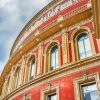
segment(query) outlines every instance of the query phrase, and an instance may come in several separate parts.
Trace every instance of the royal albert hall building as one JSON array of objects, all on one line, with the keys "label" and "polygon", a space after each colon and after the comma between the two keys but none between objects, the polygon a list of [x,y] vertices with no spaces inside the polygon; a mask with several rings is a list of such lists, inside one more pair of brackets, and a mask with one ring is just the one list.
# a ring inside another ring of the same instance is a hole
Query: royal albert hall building
[{"label": "royal albert hall building", "polygon": [[22,30],[19,35],[15,41],[11,50],[10,56],[8,61],[1,75],[0,80],[0,100],[100,100],[100,0],[54,0],[46,6],[31,19]]}]

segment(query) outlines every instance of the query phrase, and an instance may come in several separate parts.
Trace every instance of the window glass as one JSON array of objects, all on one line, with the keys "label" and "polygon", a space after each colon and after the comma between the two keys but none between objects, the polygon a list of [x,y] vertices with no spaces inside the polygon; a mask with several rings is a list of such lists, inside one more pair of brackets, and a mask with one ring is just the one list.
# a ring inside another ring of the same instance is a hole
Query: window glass
[{"label": "window glass", "polygon": [[83,93],[83,100],[99,100],[99,98],[96,85],[94,82],[94,84],[90,84],[82,87]]},{"label": "window glass", "polygon": [[93,55],[92,54],[90,42],[89,38],[87,34],[81,34],[78,38],[78,48],[80,60],[81,59],[88,57]]},{"label": "window glass", "polygon": [[56,94],[52,94],[54,95],[49,95],[48,98],[48,100],[57,100]]},{"label": "window glass", "polygon": [[35,63],[35,57],[32,61],[30,72],[30,79],[31,81],[34,77],[34,73]]},{"label": "window glass", "polygon": [[78,45],[79,49],[80,59],[85,58],[85,56],[84,45],[83,41],[78,41]]},{"label": "window glass", "polygon": [[84,40],[84,43],[86,51],[91,51],[90,41],[88,37]]},{"label": "window glass", "polygon": [[56,68],[58,68],[58,49],[56,52]]},{"label": "window glass", "polygon": [[58,66],[58,46],[54,46],[51,51],[51,70],[53,70],[57,68]]},{"label": "window glass", "polygon": [[55,59],[56,61],[55,57],[55,53],[53,52],[51,56],[52,56],[51,59],[52,63],[51,61],[51,67],[53,67],[54,69],[55,65]]},{"label": "window glass", "polygon": [[84,45],[83,41],[78,41],[79,51],[79,53],[84,53]]},{"label": "window glass", "polygon": [[87,57],[92,56],[92,53],[90,43],[89,38],[87,38],[84,42],[86,46],[85,45],[86,55]]}]

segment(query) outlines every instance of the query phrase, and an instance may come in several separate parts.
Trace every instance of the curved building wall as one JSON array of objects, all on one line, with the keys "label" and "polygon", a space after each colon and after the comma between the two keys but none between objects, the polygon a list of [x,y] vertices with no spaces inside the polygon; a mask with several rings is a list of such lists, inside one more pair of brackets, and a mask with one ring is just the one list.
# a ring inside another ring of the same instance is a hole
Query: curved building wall
[{"label": "curved building wall", "polygon": [[[99,94],[99,87],[100,81],[99,77],[100,73],[100,43],[98,39],[96,38],[95,33],[94,23],[92,9],[92,2],[89,0],[57,0],[59,1],[55,0],[45,8],[49,8],[48,9],[40,10],[45,12],[45,15],[48,15],[46,19],[45,20],[41,25],[35,26],[34,31],[30,29],[30,34],[25,38],[23,37],[23,33],[21,33],[15,42],[13,47],[11,53],[12,54],[3,72],[0,80],[1,84],[1,100],[85,100],[84,98],[91,100],[92,100],[91,95],[96,99],[98,100],[100,99]],[[31,27],[29,26],[33,24],[32,20],[24,27],[23,32],[28,28],[25,27]],[[86,91],[85,93],[85,88],[89,87],[93,88],[89,90],[88,95]],[[44,19],[45,17],[42,17],[43,13],[38,19],[39,21]],[[55,14],[53,9],[59,9],[59,10],[55,16]],[[51,11],[53,16],[49,16],[49,11]],[[92,95],[92,91],[96,91],[94,92],[96,96]],[[21,41],[22,38],[26,40]],[[62,7],[64,8],[59,8]],[[40,12],[39,15],[41,14]]]}]

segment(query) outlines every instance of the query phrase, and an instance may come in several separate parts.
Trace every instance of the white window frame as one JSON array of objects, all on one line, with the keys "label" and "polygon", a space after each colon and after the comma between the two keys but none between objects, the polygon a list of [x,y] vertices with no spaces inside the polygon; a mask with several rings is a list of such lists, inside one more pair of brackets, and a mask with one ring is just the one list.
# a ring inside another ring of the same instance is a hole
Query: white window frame
[{"label": "white window frame", "polygon": [[100,84],[99,73],[93,73],[95,74],[85,75],[84,73],[83,77],[78,78],[74,80],[74,86],[75,84],[74,88],[75,100],[83,100],[82,93],[81,86],[87,84],[96,83],[97,87],[98,94],[99,96],[99,100],[100,98],[100,90],[99,92],[100,88]]},{"label": "white window frame", "polygon": [[49,86],[41,91],[41,100],[48,100],[48,95],[56,94],[57,98],[57,100],[59,100],[59,85],[53,86],[47,85]]}]

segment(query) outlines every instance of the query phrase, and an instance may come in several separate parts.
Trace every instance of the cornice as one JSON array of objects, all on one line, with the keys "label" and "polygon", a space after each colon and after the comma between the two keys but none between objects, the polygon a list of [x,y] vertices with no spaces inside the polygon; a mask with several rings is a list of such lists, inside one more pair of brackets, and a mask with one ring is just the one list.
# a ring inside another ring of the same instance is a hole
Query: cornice
[{"label": "cornice", "polygon": [[69,75],[77,73],[83,70],[87,70],[91,68],[94,68],[100,66],[100,54],[96,55],[95,55],[85,59],[78,61],[68,64],[66,64],[62,66],[61,66],[57,69],[53,71],[51,71],[40,76],[39,76],[32,81],[29,82],[23,85],[6,96],[3,100],[8,100],[8,99],[19,95],[26,92],[27,91],[33,88],[41,85],[52,81],[53,80],[66,76],[70,76]]},{"label": "cornice", "polygon": [[63,0],[54,0],[51,2],[41,10],[27,23],[23,28],[21,32],[20,32],[13,45],[11,50],[10,55],[11,56],[12,51],[18,41],[24,33],[25,30],[36,20],[40,17],[51,8],[58,3],[62,1]]},{"label": "cornice", "polygon": [[[26,30],[28,30],[29,27],[33,25],[32,24],[40,18],[45,14],[51,9],[63,1],[65,0],[54,0],[50,3],[36,14],[25,26],[20,33],[16,39],[12,47],[10,55],[10,56],[14,53],[12,53],[14,48],[15,48],[18,43],[22,37]],[[34,30],[34,33],[32,31],[32,35],[33,33],[34,35],[37,29],[36,27],[36,30]],[[74,3],[74,4],[70,6],[70,7],[75,5],[76,3]],[[77,2],[78,3],[79,3],[83,0],[81,0]],[[67,10],[69,8],[68,6]],[[48,18],[47,22],[49,20]],[[30,37],[30,36],[31,35],[27,36]],[[60,13],[60,12],[59,11],[59,13]],[[56,15],[55,14],[55,16],[56,16]],[[40,24],[40,26],[41,26],[41,25]],[[31,34],[31,33],[30,32],[30,34]],[[20,47],[19,46],[19,48],[20,48]]]}]

